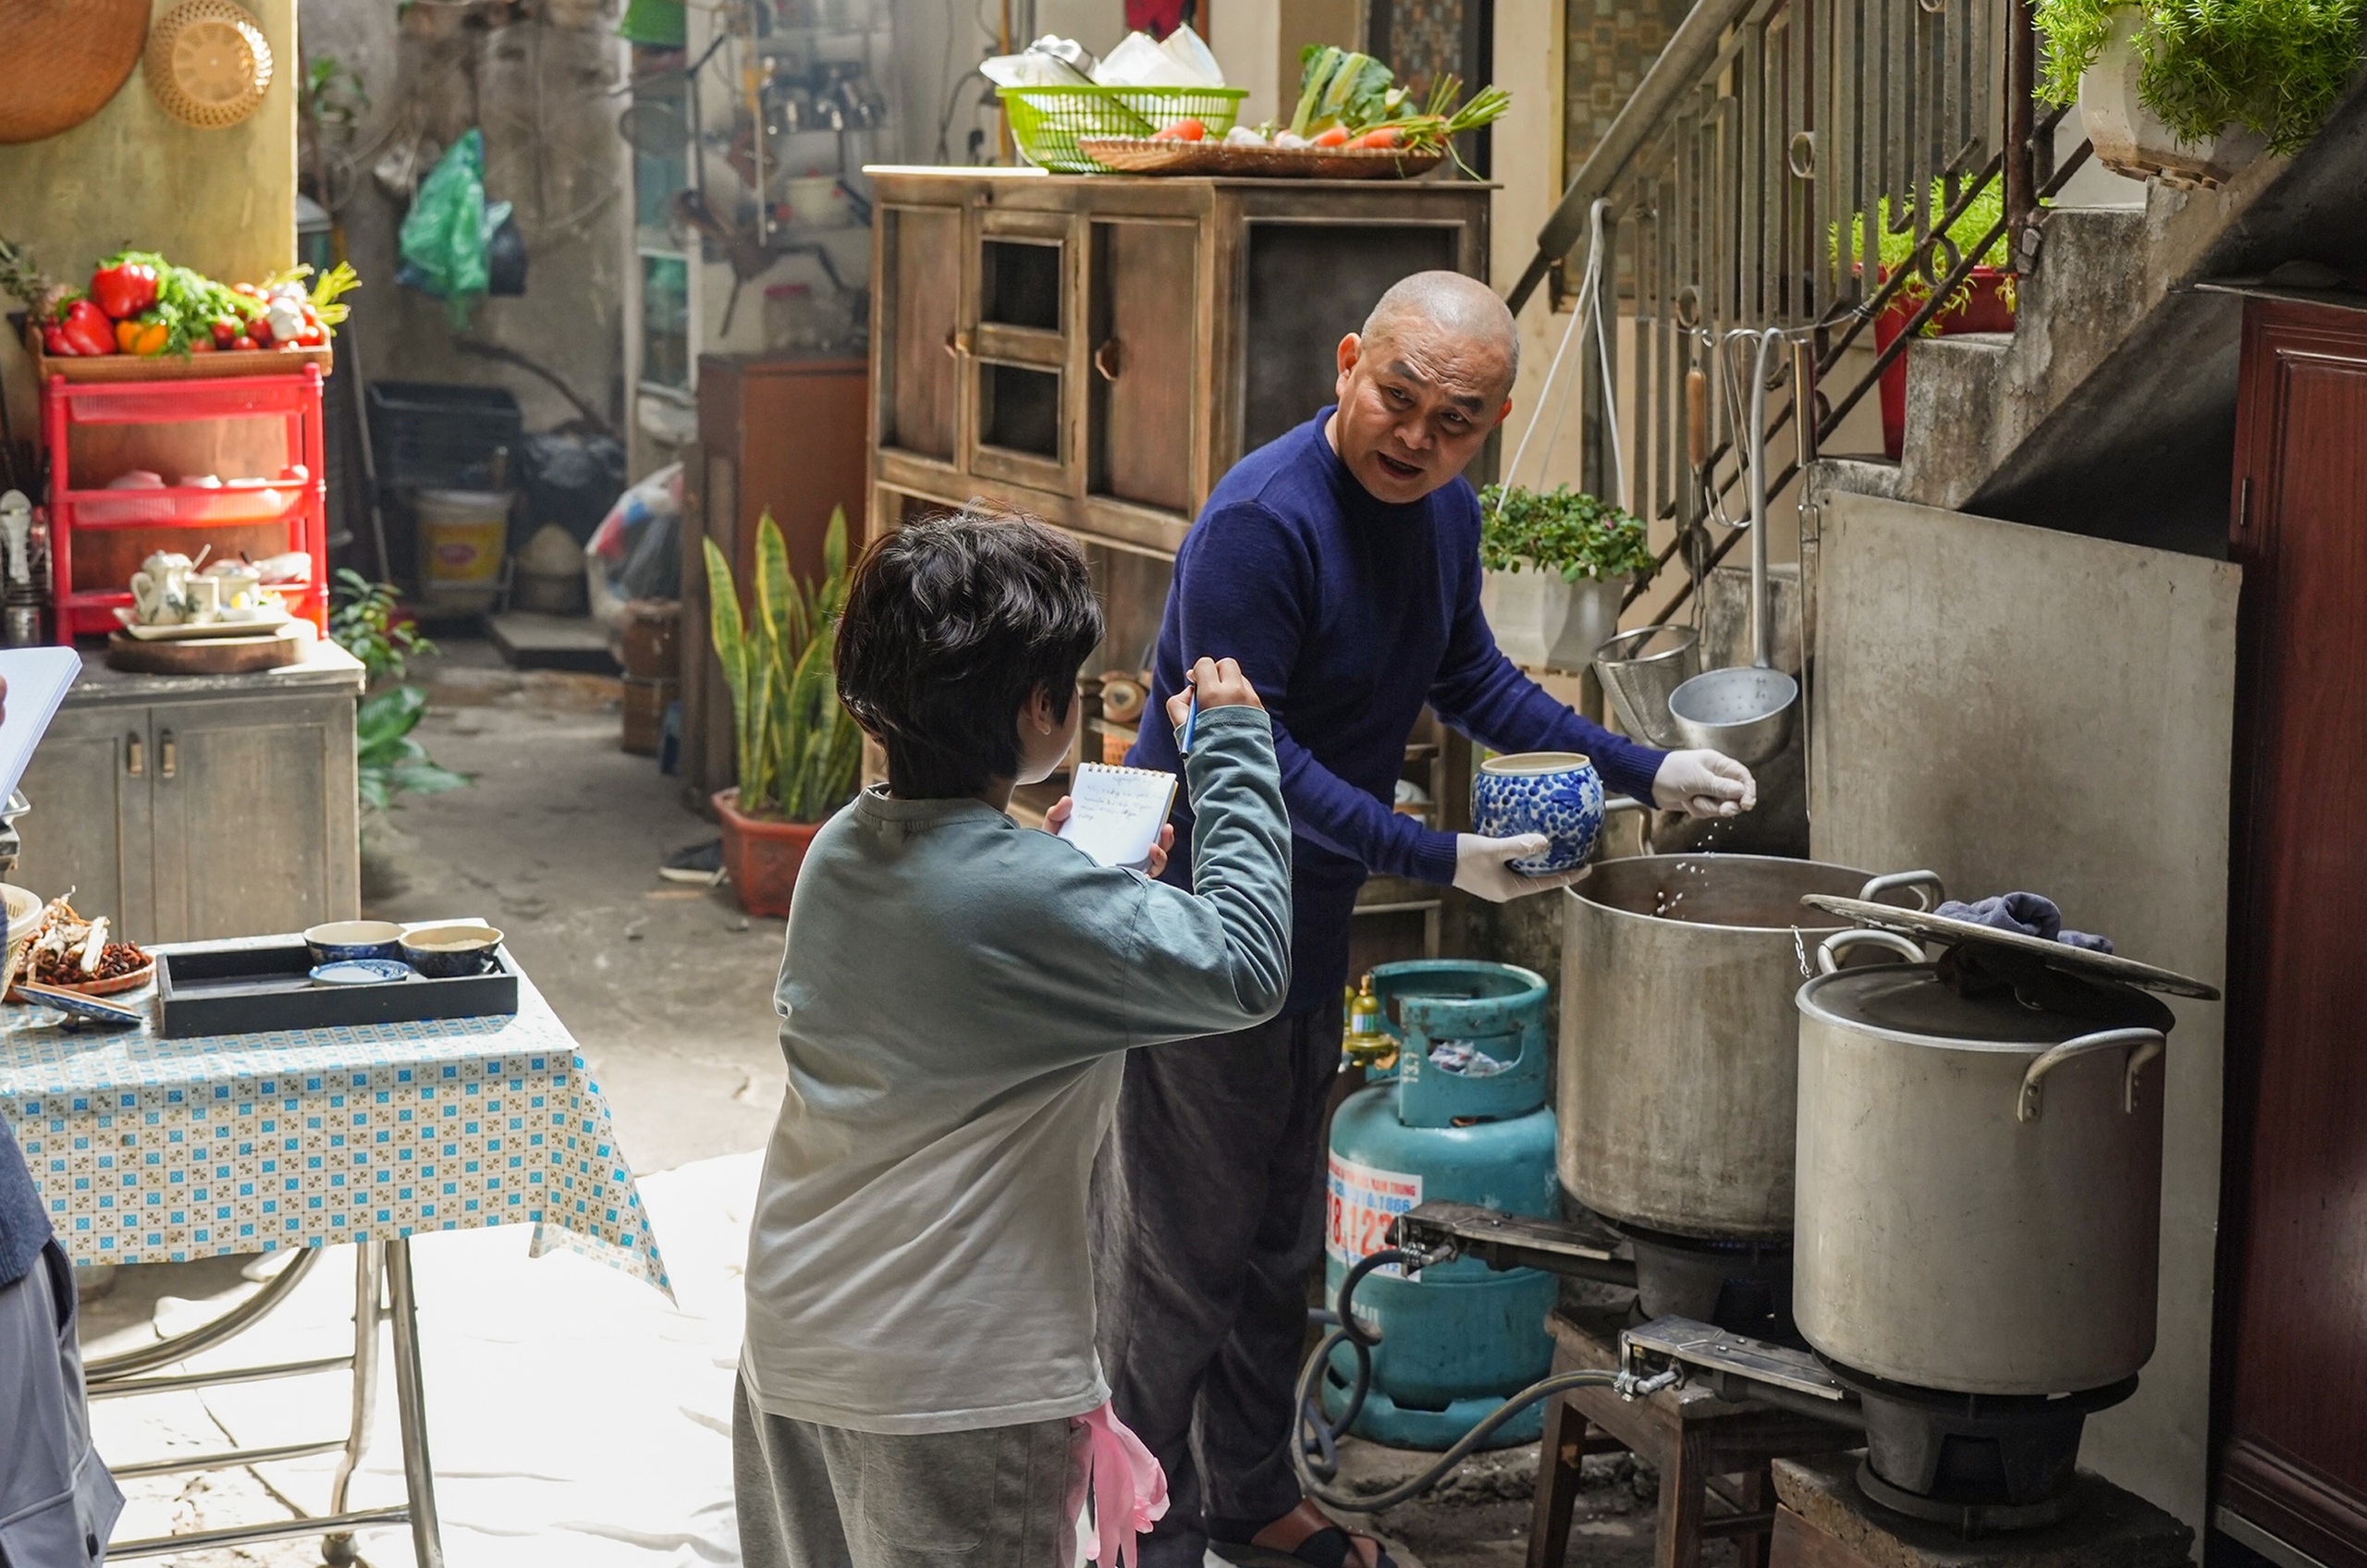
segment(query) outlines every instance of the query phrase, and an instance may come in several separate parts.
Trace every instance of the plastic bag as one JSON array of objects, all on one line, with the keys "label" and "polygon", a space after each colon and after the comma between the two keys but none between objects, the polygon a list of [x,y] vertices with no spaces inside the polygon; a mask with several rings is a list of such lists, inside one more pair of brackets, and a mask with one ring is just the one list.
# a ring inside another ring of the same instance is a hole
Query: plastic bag
[{"label": "plastic bag", "polygon": [[473,300],[488,292],[490,281],[487,258],[490,237],[510,217],[511,203],[485,202],[482,131],[472,127],[451,146],[423,181],[399,230],[399,283],[447,300],[454,330],[465,330]]},{"label": "plastic bag", "polygon": [[624,604],[632,599],[667,599],[680,596],[679,528],[682,501],[682,465],[678,462],[656,471],[623,493],[594,533],[585,549],[593,617],[614,629],[621,628]]}]

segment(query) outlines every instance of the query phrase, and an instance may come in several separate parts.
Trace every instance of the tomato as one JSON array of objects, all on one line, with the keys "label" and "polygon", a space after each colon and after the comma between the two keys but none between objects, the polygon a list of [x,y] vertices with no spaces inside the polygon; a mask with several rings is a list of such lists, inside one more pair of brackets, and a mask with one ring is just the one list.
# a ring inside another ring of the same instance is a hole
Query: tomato
[{"label": "tomato", "polygon": [[243,333],[233,338],[227,346],[230,349],[239,351],[256,351],[260,347],[255,338]]},{"label": "tomato", "polygon": [[209,334],[192,334],[186,348],[190,353],[209,353],[216,351],[216,345]]},{"label": "tomato", "polygon": [[234,317],[223,316],[209,323],[209,331],[214,346],[219,348],[229,348],[236,337],[240,335],[240,325]]},{"label": "tomato", "polygon": [[259,316],[246,325],[246,333],[253,341],[255,347],[268,348],[272,346],[273,337],[266,320],[263,316]]}]

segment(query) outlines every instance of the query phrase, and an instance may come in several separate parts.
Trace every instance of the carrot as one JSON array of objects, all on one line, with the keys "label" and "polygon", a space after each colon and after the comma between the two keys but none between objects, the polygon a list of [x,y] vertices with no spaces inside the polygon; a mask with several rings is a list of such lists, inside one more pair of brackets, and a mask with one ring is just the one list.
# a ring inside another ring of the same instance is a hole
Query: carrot
[{"label": "carrot", "polygon": [[1349,134],[1344,127],[1336,125],[1320,132],[1311,139],[1313,145],[1319,148],[1338,148],[1345,145],[1349,140]]},{"label": "carrot", "polygon": [[1405,141],[1402,128],[1392,126],[1374,129],[1355,138],[1346,144],[1353,149],[1387,150],[1401,147]]},{"label": "carrot", "polygon": [[1156,132],[1152,140],[1198,141],[1206,138],[1206,129],[1202,121],[1196,117],[1185,117]]}]

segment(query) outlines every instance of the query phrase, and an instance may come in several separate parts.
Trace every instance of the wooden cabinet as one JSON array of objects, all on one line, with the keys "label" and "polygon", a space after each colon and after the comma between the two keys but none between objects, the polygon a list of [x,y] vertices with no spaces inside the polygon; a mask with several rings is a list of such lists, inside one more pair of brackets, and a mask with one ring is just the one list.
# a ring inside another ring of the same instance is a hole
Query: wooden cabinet
[{"label": "wooden cabinet", "polygon": [[728,688],[708,644],[709,610],[702,540],[712,538],[729,559],[743,593],[752,577],[759,519],[768,508],[783,533],[793,573],[818,582],[828,525],[833,508],[845,508],[852,551],[865,538],[868,366],[862,360],[823,360],[712,354],[699,361],[699,441],[686,453],[680,651],[683,711],[682,757],[688,804],[705,813],[710,794],[735,783],[736,765]]},{"label": "wooden cabinet", "polygon": [[[875,167],[870,490],[873,534],[977,498],[1033,515],[1080,540],[1107,609],[1108,636],[1085,675],[1140,670],[1157,634],[1176,551],[1210,491],[1239,457],[1303,423],[1334,398],[1337,346],[1392,283],[1418,270],[1451,269],[1485,276],[1490,187],[1475,183],[1180,179],[1047,176],[1032,170]],[[1441,889],[1380,877],[1367,885],[1356,937],[1358,964],[1440,950]],[[1467,827],[1468,742],[1428,719],[1409,744],[1405,777],[1424,787],[1440,827]],[[1104,730],[1123,743],[1133,732],[1100,717],[1098,680],[1088,678],[1084,753],[1098,757]],[[1061,792],[1064,774],[1013,801],[1023,819]]]},{"label": "wooden cabinet", "polygon": [[2247,303],[2238,397],[2231,546],[2243,570],[2228,1036],[2217,1501],[2243,1520],[2333,1568],[2367,1566],[2367,1317],[2359,1284],[2367,1258],[2367,1062],[2359,1047],[2356,939],[2367,918],[2367,833],[2360,814],[2367,802],[2367,684],[2356,652],[2367,635],[2367,310],[2257,299]]},{"label": "wooden cabinet", "polygon": [[109,915],[136,942],[190,940],[284,932],[359,914],[355,718],[362,668],[325,645],[313,662],[291,670],[240,677],[162,678],[127,676],[104,669],[94,655],[37,750],[20,787],[33,809],[18,824],[24,844],[15,880],[45,898],[72,892],[82,913]]}]

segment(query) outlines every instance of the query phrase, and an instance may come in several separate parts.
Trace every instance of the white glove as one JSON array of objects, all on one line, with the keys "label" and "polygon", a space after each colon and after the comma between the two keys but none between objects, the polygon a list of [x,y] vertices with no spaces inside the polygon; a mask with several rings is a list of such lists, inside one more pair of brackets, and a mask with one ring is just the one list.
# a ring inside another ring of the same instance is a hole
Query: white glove
[{"label": "white glove", "polygon": [[1509,863],[1543,854],[1551,845],[1544,835],[1532,834],[1505,838],[1490,838],[1469,834],[1456,835],[1456,867],[1453,885],[1459,889],[1498,904],[1517,898],[1568,886],[1583,875],[1584,866],[1564,873],[1531,876],[1513,870]]},{"label": "white glove", "polygon": [[1662,810],[1682,811],[1696,818],[1730,818],[1753,809],[1756,803],[1756,786],[1752,775],[1743,765],[1717,752],[1707,750],[1682,750],[1668,753],[1655,775],[1651,790],[1655,805]]}]

